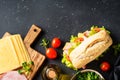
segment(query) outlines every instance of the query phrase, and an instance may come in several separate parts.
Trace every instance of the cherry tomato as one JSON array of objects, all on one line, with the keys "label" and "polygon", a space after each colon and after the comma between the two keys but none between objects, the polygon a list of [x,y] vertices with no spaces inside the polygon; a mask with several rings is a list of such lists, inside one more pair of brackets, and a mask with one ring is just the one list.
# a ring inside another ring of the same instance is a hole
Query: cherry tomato
[{"label": "cherry tomato", "polygon": [[53,48],[48,48],[46,51],[46,56],[50,59],[55,59],[57,57],[57,53],[55,49]]},{"label": "cherry tomato", "polygon": [[100,31],[100,28],[94,28],[95,31],[98,32]]},{"label": "cherry tomato", "polygon": [[105,61],[101,63],[100,67],[102,71],[108,71],[110,68],[110,64],[106,61]]},{"label": "cherry tomato", "polygon": [[80,38],[75,39],[75,42],[80,42],[84,41],[84,38],[80,37]]},{"label": "cherry tomato", "polygon": [[70,61],[71,61],[69,56],[67,54],[66,56],[67,60]]},{"label": "cherry tomato", "polygon": [[61,45],[61,41],[58,37],[54,37],[56,38],[53,38],[51,44],[53,48],[57,48]]}]

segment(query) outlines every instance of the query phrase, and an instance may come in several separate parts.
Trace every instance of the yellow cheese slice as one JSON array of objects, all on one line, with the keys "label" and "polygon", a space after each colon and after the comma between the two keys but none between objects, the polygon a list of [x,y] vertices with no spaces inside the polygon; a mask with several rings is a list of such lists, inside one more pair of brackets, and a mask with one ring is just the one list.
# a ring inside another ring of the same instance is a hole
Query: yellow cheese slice
[{"label": "yellow cheese slice", "polygon": [[31,60],[29,56],[30,56],[27,51],[23,43],[20,43],[18,42],[22,42],[22,39],[19,37],[16,38],[18,44],[19,43],[19,44],[19,46],[22,52],[20,53],[22,53],[24,58],[25,58],[25,61],[30,61]]},{"label": "yellow cheese slice", "polygon": [[13,69],[17,69],[17,68],[21,67],[22,63],[25,62],[29,62],[31,60],[29,54],[26,49],[23,42],[21,37],[20,34],[16,34],[16,35],[9,36],[2,39],[0,39],[0,74],[3,73],[13,70]]},{"label": "yellow cheese slice", "polygon": [[15,35],[10,37],[11,39],[11,41],[14,47],[14,49],[16,52],[18,59],[20,62],[20,63],[26,61],[26,59],[25,59],[23,50],[21,48],[20,42],[17,42],[17,40],[19,37],[19,35]]}]

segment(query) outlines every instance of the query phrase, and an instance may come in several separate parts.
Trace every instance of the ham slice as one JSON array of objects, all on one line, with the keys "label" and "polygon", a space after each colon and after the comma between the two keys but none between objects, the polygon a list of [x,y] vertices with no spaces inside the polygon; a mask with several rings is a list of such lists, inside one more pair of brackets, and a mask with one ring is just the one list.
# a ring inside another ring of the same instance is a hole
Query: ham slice
[{"label": "ham slice", "polygon": [[26,80],[28,79],[24,76],[26,75],[20,74],[16,71],[11,71],[9,72],[8,72],[2,76],[2,78],[0,80]]}]

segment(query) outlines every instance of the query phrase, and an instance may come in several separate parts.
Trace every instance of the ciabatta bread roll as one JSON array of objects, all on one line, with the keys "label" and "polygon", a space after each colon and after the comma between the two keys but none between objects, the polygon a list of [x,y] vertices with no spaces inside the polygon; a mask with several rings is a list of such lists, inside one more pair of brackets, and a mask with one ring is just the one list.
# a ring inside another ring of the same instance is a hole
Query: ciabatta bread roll
[{"label": "ciabatta bread roll", "polygon": [[71,52],[69,58],[70,56],[70,59],[72,63],[75,68],[80,68],[84,66],[95,59],[103,53],[107,48],[111,46],[112,42],[112,40],[110,36],[107,32],[106,30],[101,30],[101,31],[91,36],[84,41]]}]

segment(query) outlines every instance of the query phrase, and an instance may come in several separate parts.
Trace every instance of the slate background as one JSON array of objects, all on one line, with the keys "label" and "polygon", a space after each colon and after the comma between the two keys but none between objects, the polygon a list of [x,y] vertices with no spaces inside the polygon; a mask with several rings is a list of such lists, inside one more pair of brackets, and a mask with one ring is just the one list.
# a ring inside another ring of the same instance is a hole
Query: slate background
[{"label": "slate background", "polygon": [[[45,37],[46,38],[50,40],[52,40],[53,37],[58,37],[62,40],[62,44],[64,45],[65,42],[70,40],[69,39],[71,34],[75,35],[79,32],[86,31],[84,30],[91,29],[89,28],[93,25],[104,26],[109,30],[111,31],[111,35],[115,43],[120,41],[119,35],[120,33],[119,29],[120,29],[120,4],[120,0],[0,0],[0,37],[7,31],[13,34],[17,33],[21,34],[23,38],[24,38],[32,24],[35,24],[42,28],[42,31],[40,35],[37,39],[33,44],[32,47],[38,51],[39,51],[44,54],[45,54],[45,50],[39,45],[41,41],[41,39]],[[117,57],[113,55],[113,52],[109,51],[104,57],[99,59],[99,61],[94,61],[87,65],[87,69],[88,68],[94,69],[98,71],[104,76],[106,80],[108,80],[108,78],[109,74],[113,67],[113,65]],[[61,60],[62,48],[64,46],[61,46],[61,48],[57,49],[58,51],[59,56],[56,60],[52,60],[46,59],[43,65],[38,71],[35,76],[33,80],[41,80],[41,70],[48,64],[55,63],[53,64],[58,64],[59,66],[63,71],[63,73],[68,74],[73,74],[76,72],[72,70],[65,67],[65,65],[61,64]],[[99,68],[100,63],[105,60],[110,62],[112,68],[111,69],[109,72],[102,72]]]}]

